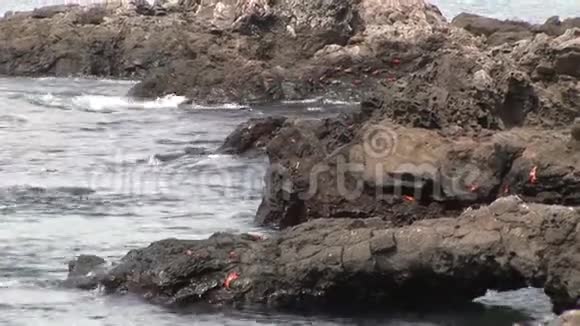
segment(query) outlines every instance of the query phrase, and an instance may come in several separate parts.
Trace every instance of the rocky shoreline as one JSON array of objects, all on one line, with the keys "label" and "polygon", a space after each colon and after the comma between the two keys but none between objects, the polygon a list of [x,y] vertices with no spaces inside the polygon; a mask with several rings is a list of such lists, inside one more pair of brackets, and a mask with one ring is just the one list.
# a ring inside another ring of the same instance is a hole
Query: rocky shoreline
[{"label": "rocky shoreline", "polygon": [[509,290],[530,286],[544,287],[554,303],[555,311],[562,311],[574,304],[579,293],[576,287],[580,274],[569,267],[577,249],[576,231],[580,217],[580,210],[565,207],[526,203],[516,196],[509,196],[477,210],[467,210],[460,217],[425,220],[395,229],[380,219],[338,219],[308,222],[268,238],[256,235],[216,234],[206,241],[187,241],[170,239],[154,243],[146,248],[132,251],[107,273],[85,274],[94,266],[100,266],[105,262],[96,258],[82,257],[71,267],[70,284],[90,289],[102,285],[107,293],[136,293],[157,304],[174,305],[201,303],[239,307],[262,305],[269,308],[284,309],[324,308],[342,306],[420,307],[425,304],[438,304],[441,300],[441,293],[445,293],[445,304],[465,303],[485,294],[487,289]]},{"label": "rocky shoreline", "polygon": [[110,293],[135,293],[154,303],[170,305],[201,303],[239,307],[258,304],[271,308],[323,308],[329,305],[416,305],[441,301],[443,291],[449,304],[469,301],[490,289],[509,290],[529,285],[544,287],[558,313],[575,308],[580,297],[580,268],[576,267],[580,193],[580,35],[580,17],[562,21],[553,17],[541,26],[461,14],[449,24],[436,7],[417,1],[340,0],[304,1],[161,1],[155,6],[100,8],[58,7],[11,15],[0,21],[0,75],[89,75],[141,79],[130,94],[139,98],[176,94],[207,103],[235,101],[245,103],[300,99],[320,96],[361,101],[360,111],[320,120],[274,117],[250,120],[230,135],[219,152],[236,155],[266,154],[270,161],[264,198],[256,215],[256,224],[282,230],[272,236],[217,234],[204,241],[165,240],[131,252],[111,269],[105,269],[100,258],[83,256],[71,264],[67,285],[86,289],[100,286]]}]

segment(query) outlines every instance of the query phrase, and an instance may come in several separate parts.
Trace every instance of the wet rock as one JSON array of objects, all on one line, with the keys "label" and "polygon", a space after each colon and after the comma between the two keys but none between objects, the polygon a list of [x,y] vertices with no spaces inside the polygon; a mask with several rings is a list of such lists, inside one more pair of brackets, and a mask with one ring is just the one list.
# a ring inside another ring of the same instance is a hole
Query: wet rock
[{"label": "wet rock", "polygon": [[153,155],[153,159],[162,162],[168,162],[176,160],[188,154],[185,152],[175,152],[173,153],[169,153],[157,154]]},{"label": "wet rock", "polygon": [[286,121],[286,117],[268,117],[266,118],[260,118],[252,119],[236,128],[226,139],[224,143],[217,152],[229,154],[243,154],[250,151],[262,149],[271,140]]},{"label": "wet rock", "polygon": [[[485,293],[487,289],[508,290],[530,285],[544,286],[556,305],[554,310],[559,311],[576,302],[580,289],[577,281],[580,274],[563,263],[574,259],[577,248],[574,231],[580,219],[580,212],[572,208],[525,203],[516,197],[507,197],[479,209],[467,210],[457,219],[446,218],[419,222],[400,228],[390,228],[380,220],[338,220],[310,222],[265,239],[240,235],[216,234],[207,240],[189,241],[171,239],[157,242],[146,248],[130,251],[101,283],[109,293],[135,293],[155,303],[183,305],[201,303],[242,307],[246,305],[262,305],[272,308],[299,308],[320,309],[342,305],[371,307],[396,307],[401,304],[416,306],[432,303],[452,304],[467,302]],[[447,293],[442,301],[441,292]]]},{"label": "wet rock", "polygon": [[90,188],[84,187],[59,187],[55,189],[58,192],[69,194],[69,195],[74,196],[84,197],[95,193],[96,191]]},{"label": "wet rock", "polygon": [[199,147],[188,147],[184,149],[186,155],[199,156],[208,154],[209,152],[207,149]]},{"label": "wet rock", "polygon": [[98,256],[82,255],[75,260],[69,262],[69,273],[67,279],[64,283],[65,286],[70,287],[88,290],[94,289],[98,287],[99,283],[105,275],[106,269],[105,267],[106,261]]}]

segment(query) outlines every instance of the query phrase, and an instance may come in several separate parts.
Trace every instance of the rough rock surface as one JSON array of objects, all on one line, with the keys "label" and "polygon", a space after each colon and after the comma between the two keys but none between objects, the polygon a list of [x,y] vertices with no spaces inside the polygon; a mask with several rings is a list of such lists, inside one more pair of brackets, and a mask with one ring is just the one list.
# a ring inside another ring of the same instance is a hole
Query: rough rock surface
[{"label": "rough rock surface", "polygon": [[250,151],[263,148],[271,139],[282,126],[287,119],[284,117],[269,117],[265,118],[258,118],[252,119],[236,128],[226,139],[223,145],[218,150],[218,152],[228,154],[246,154]]},{"label": "rough rock surface", "polygon": [[403,225],[419,219],[456,215],[469,205],[489,203],[499,197],[517,193],[529,201],[554,204],[580,205],[580,153],[571,142],[568,129],[546,131],[528,128],[515,128],[508,131],[483,133],[476,136],[447,135],[437,130],[404,127],[387,120],[358,122],[356,115],[317,121],[288,121],[266,146],[271,165],[266,182],[266,194],[256,216],[258,224],[285,227],[299,224],[310,219],[343,217],[356,218],[380,217],[397,225]]},{"label": "rough rock surface", "polygon": [[[69,75],[80,74],[143,79],[130,93],[139,97],[154,97],[175,93],[200,101],[213,102],[237,101],[244,102],[295,99],[317,96],[358,99],[381,83],[398,95],[393,97],[392,110],[417,112],[403,114],[416,123],[434,126],[452,118],[459,124],[495,127],[502,122],[489,117],[489,112],[513,105],[515,111],[549,112],[567,104],[577,111],[577,80],[568,76],[578,77],[577,35],[559,43],[552,39],[578,23],[574,18],[561,22],[555,18],[546,23],[546,34],[537,34],[541,29],[523,23],[501,22],[466,15],[458,17],[456,24],[485,35],[495,30],[522,29],[528,41],[533,34],[544,39],[525,45],[495,49],[463,29],[450,25],[436,8],[420,1],[339,0],[323,1],[212,0],[208,1],[159,1],[148,9],[154,14],[140,13],[137,8],[119,8],[113,5],[93,11],[78,7],[51,7],[13,16],[0,22],[0,73],[12,75]],[[521,58],[530,70],[520,72]],[[548,112],[545,123],[557,123]],[[420,112],[432,118],[417,118]],[[450,112],[439,112],[446,104]],[[523,51],[528,51],[523,58],[516,57]],[[154,16],[160,9],[164,16]]]},{"label": "rough rock surface", "polygon": [[[266,182],[268,188],[256,219],[259,224],[285,227],[295,225],[310,219],[325,217],[381,217],[400,225],[419,219],[455,215],[468,205],[488,203],[505,194],[517,193],[535,202],[578,205],[579,173],[580,166],[577,145],[570,142],[569,130],[575,118],[580,115],[580,82],[577,76],[578,67],[577,46],[580,39],[580,29],[573,28],[556,37],[541,33],[531,38],[491,48],[462,29],[434,27],[419,10],[413,20],[410,37],[405,39],[401,25],[393,37],[388,29],[374,36],[391,45],[386,55],[392,66],[393,79],[383,81],[361,102],[361,112],[319,121],[289,121],[282,127],[266,146],[271,166]],[[345,52],[349,45],[339,48]]]},{"label": "rough rock surface", "polygon": [[163,240],[143,249],[132,251],[99,282],[111,293],[136,293],[155,303],[174,305],[201,303],[239,306],[261,304],[275,308],[310,308],[346,305],[384,306],[404,304],[442,303],[441,293],[445,293],[445,304],[465,302],[484,294],[487,289],[509,290],[529,285],[544,286],[557,311],[574,306],[580,294],[580,271],[569,267],[578,265],[578,232],[580,212],[572,208],[526,203],[514,196],[497,200],[491,205],[475,210],[467,210],[460,217],[423,221],[399,228],[389,228],[380,220],[341,220],[309,222],[267,239],[249,235],[216,234],[206,241]]}]

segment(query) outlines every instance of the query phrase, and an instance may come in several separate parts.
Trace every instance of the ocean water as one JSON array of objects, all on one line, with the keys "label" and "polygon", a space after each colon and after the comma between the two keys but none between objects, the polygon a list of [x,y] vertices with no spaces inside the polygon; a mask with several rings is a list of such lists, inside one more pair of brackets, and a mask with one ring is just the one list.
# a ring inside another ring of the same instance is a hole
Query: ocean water
[{"label": "ocean water", "polygon": [[[264,158],[245,158],[211,154],[235,126],[249,118],[276,114],[321,117],[353,109],[349,103],[309,102],[249,108],[233,104],[216,107],[183,104],[184,98],[172,96],[145,102],[131,100],[124,95],[134,82],[90,79],[22,78],[0,78],[0,325],[80,325],[84,326],[167,325],[441,325],[508,325],[523,319],[542,320],[552,318],[549,302],[540,290],[531,288],[507,293],[490,292],[471,306],[445,311],[397,312],[388,311],[362,316],[291,315],[265,311],[183,313],[152,306],[132,297],[108,297],[96,292],[64,290],[58,282],[66,277],[68,261],[79,254],[96,254],[113,261],[123,256],[127,251],[167,237],[199,239],[218,231],[238,232],[257,231],[251,220],[260,201],[266,163]],[[537,0],[497,0],[493,1],[465,0],[434,0],[449,18],[462,10],[503,18],[542,21],[552,15],[569,16],[580,15],[580,3],[576,0],[554,0],[548,6]],[[29,9],[45,2],[0,0],[0,11]],[[193,148],[198,154],[184,154]]]}]

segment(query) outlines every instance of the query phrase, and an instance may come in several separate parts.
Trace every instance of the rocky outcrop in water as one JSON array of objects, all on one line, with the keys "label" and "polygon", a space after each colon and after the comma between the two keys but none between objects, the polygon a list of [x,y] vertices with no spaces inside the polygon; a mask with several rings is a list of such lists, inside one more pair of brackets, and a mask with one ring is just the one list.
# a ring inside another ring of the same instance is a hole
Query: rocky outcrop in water
[{"label": "rocky outcrop in water", "polygon": [[[253,235],[217,234],[205,241],[166,240],[129,253],[114,269],[105,272],[98,258],[85,257],[71,265],[70,287],[92,288],[100,284],[111,293],[133,292],[159,304],[207,303],[240,306],[258,304],[280,308],[309,307],[313,309],[344,304],[381,304],[439,302],[444,292],[448,303],[469,301],[489,288],[512,289],[528,285],[544,286],[558,311],[574,306],[579,295],[576,239],[580,198],[580,151],[575,120],[580,113],[580,29],[573,28],[578,20],[551,20],[541,26],[462,15],[449,25],[436,8],[419,1],[338,0],[292,1],[222,1],[159,1],[153,6],[137,3],[131,8],[71,8],[14,15],[0,22],[0,73],[12,75],[60,75],[83,74],[143,79],[130,93],[141,98],[175,93],[206,102],[240,101],[245,102],[299,99],[316,96],[362,99],[360,112],[319,120],[276,118],[253,120],[239,127],[226,141],[220,153],[241,154],[264,148],[271,164],[266,180],[266,195],[256,215],[257,223],[286,229],[268,239]],[[173,159],[172,153],[157,159]]]},{"label": "rocky outcrop in water", "polygon": [[446,218],[419,222],[400,228],[390,228],[379,220],[339,220],[310,222],[268,238],[252,235],[217,234],[204,241],[184,241],[172,239],[155,243],[147,248],[132,251],[99,282],[109,292],[138,294],[155,303],[173,305],[204,303],[242,307],[246,305],[263,305],[273,308],[310,308],[338,307],[342,305],[396,307],[404,303],[413,306],[441,302],[441,293],[445,293],[445,303],[450,304],[468,301],[484,294],[487,289],[509,290],[529,285],[544,286],[558,311],[575,305],[580,292],[580,273],[568,267],[577,263],[577,235],[580,212],[571,208],[526,203],[513,196],[497,200],[491,205],[475,210],[467,210],[458,218]]}]

